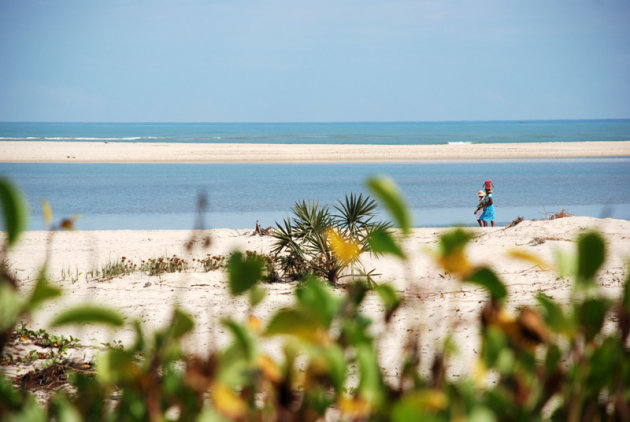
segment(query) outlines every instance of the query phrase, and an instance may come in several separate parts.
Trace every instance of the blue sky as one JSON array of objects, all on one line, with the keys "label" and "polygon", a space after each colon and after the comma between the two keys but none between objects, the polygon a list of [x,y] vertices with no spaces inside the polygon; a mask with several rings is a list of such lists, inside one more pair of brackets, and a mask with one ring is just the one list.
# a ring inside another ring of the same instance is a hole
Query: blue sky
[{"label": "blue sky", "polygon": [[623,0],[468,1],[336,0],[204,0],[161,1],[83,0],[68,1],[0,0],[0,121],[262,122],[307,121],[412,121],[630,118],[630,2]]}]

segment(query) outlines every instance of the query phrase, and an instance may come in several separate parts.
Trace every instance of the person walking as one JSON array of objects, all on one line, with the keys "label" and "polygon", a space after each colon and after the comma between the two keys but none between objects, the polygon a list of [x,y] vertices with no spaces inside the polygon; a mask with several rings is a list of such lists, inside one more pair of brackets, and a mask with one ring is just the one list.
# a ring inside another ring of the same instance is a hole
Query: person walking
[{"label": "person walking", "polygon": [[480,218],[483,211],[485,196],[485,191],[483,190],[479,190],[476,195],[479,197],[478,205],[474,214],[476,217],[479,226],[482,227],[482,223]]},{"label": "person walking", "polygon": [[494,218],[495,210],[492,196],[493,186],[492,182],[490,180],[486,180],[484,184],[485,192],[483,211],[481,215],[480,219],[483,224],[483,227],[487,227],[489,221],[492,227],[494,227]]}]

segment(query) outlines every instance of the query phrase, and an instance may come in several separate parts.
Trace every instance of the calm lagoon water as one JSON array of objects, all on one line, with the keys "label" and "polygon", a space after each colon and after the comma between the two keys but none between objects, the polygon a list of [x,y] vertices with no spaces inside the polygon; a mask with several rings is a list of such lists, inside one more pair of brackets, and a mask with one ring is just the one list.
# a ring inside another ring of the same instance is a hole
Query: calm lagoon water
[{"label": "calm lagoon water", "polygon": [[630,219],[630,158],[594,159],[505,160],[501,161],[388,164],[77,164],[0,164],[0,174],[14,179],[27,194],[32,214],[30,230],[44,229],[40,201],[46,198],[52,206],[56,218],[80,215],[77,225],[79,229],[190,229],[195,225],[197,197],[201,193],[207,196],[209,204],[204,216],[206,228],[253,228],[257,219],[264,226],[269,226],[289,215],[294,203],[302,199],[313,200],[330,205],[350,192],[366,192],[365,181],[370,175],[385,174],[391,177],[400,185],[414,214],[414,224],[419,227],[475,224],[473,212],[477,202],[476,193],[487,178],[495,183],[496,224],[504,226],[519,215],[529,219],[542,218],[563,208],[576,215]]}]

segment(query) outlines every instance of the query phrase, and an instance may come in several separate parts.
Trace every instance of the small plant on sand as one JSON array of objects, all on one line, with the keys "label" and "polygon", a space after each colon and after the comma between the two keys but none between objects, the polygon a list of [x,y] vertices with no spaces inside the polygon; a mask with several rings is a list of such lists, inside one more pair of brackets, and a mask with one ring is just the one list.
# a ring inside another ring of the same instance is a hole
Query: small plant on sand
[{"label": "small plant on sand", "polygon": [[73,284],[77,282],[79,278],[82,273],[80,272],[79,271],[76,267],[74,272],[69,268],[62,268],[61,273],[61,280],[64,281],[69,280]]},{"label": "small plant on sand", "polygon": [[161,257],[149,259],[146,261],[142,261],[139,269],[151,276],[167,273],[182,272],[187,270],[189,266],[188,262],[185,259],[177,257],[175,254],[169,257]]},{"label": "small plant on sand", "polygon": [[192,258],[193,263],[197,262],[196,263],[200,266],[201,270],[205,272],[214,271],[225,267],[226,263],[226,257],[222,255],[216,255],[208,254],[203,258]]},{"label": "small plant on sand", "polygon": [[551,214],[549,218],[551,220],[562,218],[564,218],[572,216],[573,214],[570,213],[563,208],[562,207],[561,211]]},{"label": "small plant on sand", "polygon": [[[16,354],[11,353],[7,351],[0,357],[0,363],[5,364],[15,364],[19,363],[29,365],[44,361],[40,368],[45,368],[55,364],[62,364],[68,360],[68,349],[80,347],[78,339],[71,336],[67,337],[65,336],[52,334],[43,329],[35,331],[28,328],[23,321],[9,334],[8,343],[14,346],[12,349]],[[22,350],[30,346],[38,347],[24,354]]]},{"label": "small plant on sand", "polygon": [[264,263],[264,282],[276,282],[281,280],[280,274],[277,271],[275,267],[275,261],[273,256],[269,254],[263,254],[253,251],[248,250],[246,253],[246,257],[259,260]]},{"label": "small plant on sand", "polygon": [[[352,272],[363,273],[359,259],[360,254],[370,250],[369,237],[374,230],[387,228],[389,224],[375,221],[377,203],[368,196],[351,194],[346,196],[344,201],[338,201],[332,212],[328,206],[322,206],[317,202],[300,201],[292,208],[293,216],[283,221],[273,233],[275,243],[272,252],[276,257],[280,272],[287,278],[297,280],[308,274],[314,274],[325,278],[336,285],[345,269],[351,267]],[[334,247],[342,253],[333,253]]]},{"label": "small plant on sand", "polygon": [[102,342],[101,345],[105,348],[111,350],[123,350],[124,346],[121,340],[116,339],[110,342]]},{"label": "small plant on sand", "polygon": [[54,335],[43,329],[35,331],[28,328],[25,323],[22,322],[19,327],[15,328],[12,334],[14,337],[23,341],[29,340],[39,347],[50,347],[57,348],[60,352],[64,352],[69,348],[74,348],[79,346],[79,340],[72,336]]},{"label": "small plant on sand", "polygon": [[110,261],[98,270],[91,270],[86,273],[86,279],[93,278],[104,280],[108,280],[121,275],[128,275],[138,270],[138,266],[124,256],[118,261]]}]

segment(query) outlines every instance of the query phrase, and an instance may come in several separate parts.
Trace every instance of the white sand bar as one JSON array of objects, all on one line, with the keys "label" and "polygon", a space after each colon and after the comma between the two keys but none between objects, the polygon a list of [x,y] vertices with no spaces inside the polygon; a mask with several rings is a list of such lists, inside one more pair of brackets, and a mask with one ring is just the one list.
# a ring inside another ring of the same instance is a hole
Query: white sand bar
[{"label": "white sand bar", "polygon": [[24,141],[0,141],[0,162],[102,162],[106,163],[131,162],[227,163],[250,162],[267,162],[271,163],[294,162],[412,162],[416,161],[539,158],[618,157],[630,157],[630,141],[596,142],[520,143],[438,145],[342,145],[304,144],[240,144],[154,143],[68,142]]}]

